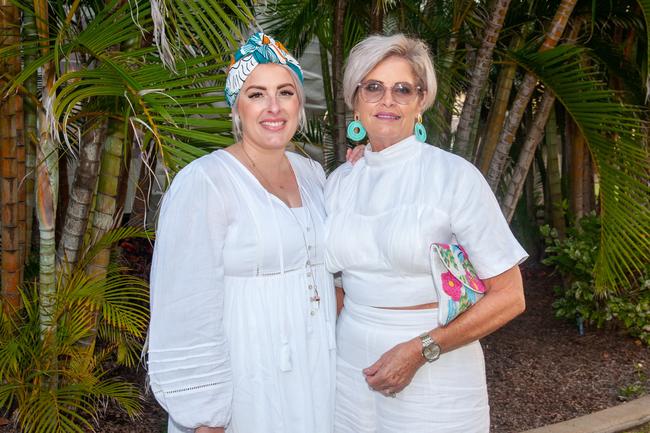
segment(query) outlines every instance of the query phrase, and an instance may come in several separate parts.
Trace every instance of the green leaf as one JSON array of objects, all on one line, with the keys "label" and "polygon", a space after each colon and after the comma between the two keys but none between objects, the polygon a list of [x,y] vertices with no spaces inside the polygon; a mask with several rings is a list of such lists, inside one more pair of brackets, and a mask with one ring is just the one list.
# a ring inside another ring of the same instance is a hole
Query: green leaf
[{"label": "green leaf", "polygon": [[650,226],[650,209],[647,200],[650,190],[647,169],[648,155],[643,143],[646,125],[643,119],[647,112],[641,107],[628,105],[618,100],[613,92],[609,90],[600,72],[594,67],[586,66],[595,62],[588,62],[590,51],[581,47],[563,45],[542,53],[524,50],[508,54],[510,58],[528,71],[536,75],[543,84],[553,92],[581,130],[594,160],[600,181],[602,229],[598,259],[594,270],[597,290],[601,293],[629,283],[629,279],[641,271],[640,262],[650,261],[650,237],[642,235]]}]

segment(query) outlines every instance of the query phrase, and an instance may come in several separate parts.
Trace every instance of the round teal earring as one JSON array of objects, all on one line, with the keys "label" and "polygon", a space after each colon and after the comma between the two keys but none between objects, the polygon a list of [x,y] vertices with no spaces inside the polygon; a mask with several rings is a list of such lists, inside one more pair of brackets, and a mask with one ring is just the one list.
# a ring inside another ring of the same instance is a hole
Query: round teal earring
[{"label": "round teal earring", "polygon": [[415,123],[414,132],[416,139],[421,142],[426,142],[427,134],[426,130],[423,124],[422,123],[423,119],[421,114],[418,114],[417,122]]},{"label": "round teal earring", "polygon": [[349,123],[347,130],[347,137],[351,140],[357,142],[363,140],[366,136],[366,130],[358,119],[358,116],[355,115],[355,120]]}]

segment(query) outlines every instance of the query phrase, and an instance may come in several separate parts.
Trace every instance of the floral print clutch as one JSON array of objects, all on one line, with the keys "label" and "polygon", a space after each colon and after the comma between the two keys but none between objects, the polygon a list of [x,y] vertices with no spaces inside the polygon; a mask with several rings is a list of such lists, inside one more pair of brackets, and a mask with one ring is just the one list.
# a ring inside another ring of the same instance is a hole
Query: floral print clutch
[{"label": "floral print clutch", "polygon": [[483,283],[478,277],[463,247],[458,244],[433,243],[430,247],[429,255],[434,286],[438,296],[438,321],[440,326],[445,326],[477,302],[483,295],[486,289]]}]

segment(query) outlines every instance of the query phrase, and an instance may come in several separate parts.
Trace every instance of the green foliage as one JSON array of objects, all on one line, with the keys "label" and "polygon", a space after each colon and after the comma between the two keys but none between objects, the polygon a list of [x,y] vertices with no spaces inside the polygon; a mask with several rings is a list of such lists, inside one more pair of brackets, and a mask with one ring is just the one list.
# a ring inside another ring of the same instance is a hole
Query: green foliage
[{"label": "green foliage", "polygon": [[[51,7],[51,37],[38,42],[50,46],[49,54],[42,55],[38,43],[25,41],[0,49],[0,59],[24,52],[34,57],[18,75],[0,84],[0,93],[13,93],[38,72],[39,68],[51,61],[58,66],[51,94],[54,98],[47,116],[54,137],[70,149],[76,148],[72,143],[84,141],[76,134],[84,129],[84,123],[96,118],[111,118],[125,123],[129,130],[140,130],[144,138],[138,144],[144,152],[152,144],[172,173],[196,158],[232,143],[230,109],[224,106],[225,70],[229,62],[232,46],[238,45],[243,36],[237,28],[248,24],[251,14],[243,1],[235,0],[226,4],[211,0],[197,3],[171,0],[156,3],[168,15],[165,23],[167,34],[176,37],[164,47],[184,47],[193,50],[190,56],[174,48],[174,59],[161,54],[161,47],[147,41],[160,35],[164,25],[154,18],[160,10],[153,7],[151,2],[144,0],[113,2],[81,2],[77,15],[90,14],[66,23],[66,7]],[[15,0],[18,6],[27,10],[32,3],[25,0]],[[201,10],[204,16],[197,22],[191,18]],[[211,25],[201,25],[206,19]],[[184,12],[188,15],[169,15]]]},{"label": "green foliage", "polygon": [[38,284],[29,284],[21,289],[23,307],[18,311],[0,311],[0,408],[13,410],[13,417],[23,433],[40,432],[91,432],[103,401],[112,400],[130,416],[137,416],[141,409],[141,396],[135,385],[107,375],[110,371],[110,365],[122,365],[133,367],[138,361],[148,322],[148,288],[146,282],[115,266],[110,267],[105,279],[89,277],[84,270],[87,263],[102,246],[124,238],[146,234],[134,228],[122,228],[109,232],[90,249],[75,268],[68,271],[58,279],[56,296],[51,310],[51,323],[42,323],[39,313],[40,304]]},{"label": "green foliage", "polygon": [[599,255],[601,228],[600,218],[592,214],[579,220],[577,226],[568,230],[566,239],[559,239],[556,231],[547,225],[541,227],[541,233],[545,239],[548,256],[543,262],[556,268],[564,278],[564,287],[555,288],[557,299],[553,305],[557,317],[573,320],[581,317],[586,324],[594,325],[599,328],[610,324],[621,326],[631,335],[650,345],[650,263],[645,262],[645,271],[630,278],[633,284],[622,287],[609,286],[603,294],[597,292],[595,288],[594,271]]},{"label": "green foliage", "polygon": [[593,269],[596,290],[603,294],[612,286],[634,285],[632,278],[642,272],[644,264],[650,261],[650,237],[644,235],[650,225],[650,209],[647,204],[650,191],[647,174],[647,151],[643,143],[646,124],[642,119],[646,113],[644,108],[621,103],[614,92],[610,89],[598,68],[587,64],[596,62],[589,50],[578,46],[563,45],[544,52],[532,52],[532,47],[507,54],[520,66],[537,76],[547,89],[551,89],[585,137],[599,176],[599,197],[601,204],[602,229],[599,233],[598,256]]}]

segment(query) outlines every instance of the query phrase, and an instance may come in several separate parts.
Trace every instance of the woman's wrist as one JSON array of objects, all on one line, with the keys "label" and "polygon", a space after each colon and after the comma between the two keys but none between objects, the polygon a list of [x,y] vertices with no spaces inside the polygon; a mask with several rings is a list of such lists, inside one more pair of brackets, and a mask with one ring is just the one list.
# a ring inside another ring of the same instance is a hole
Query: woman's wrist
[{"label": "woman's wrist", "polygon": [[413,358],[416,362],[419,368],[426,364],[426,360],[425,359],[422,352],[422,343],[419,337],[417,337],[410,340],[410,345],[413,349]]}]

